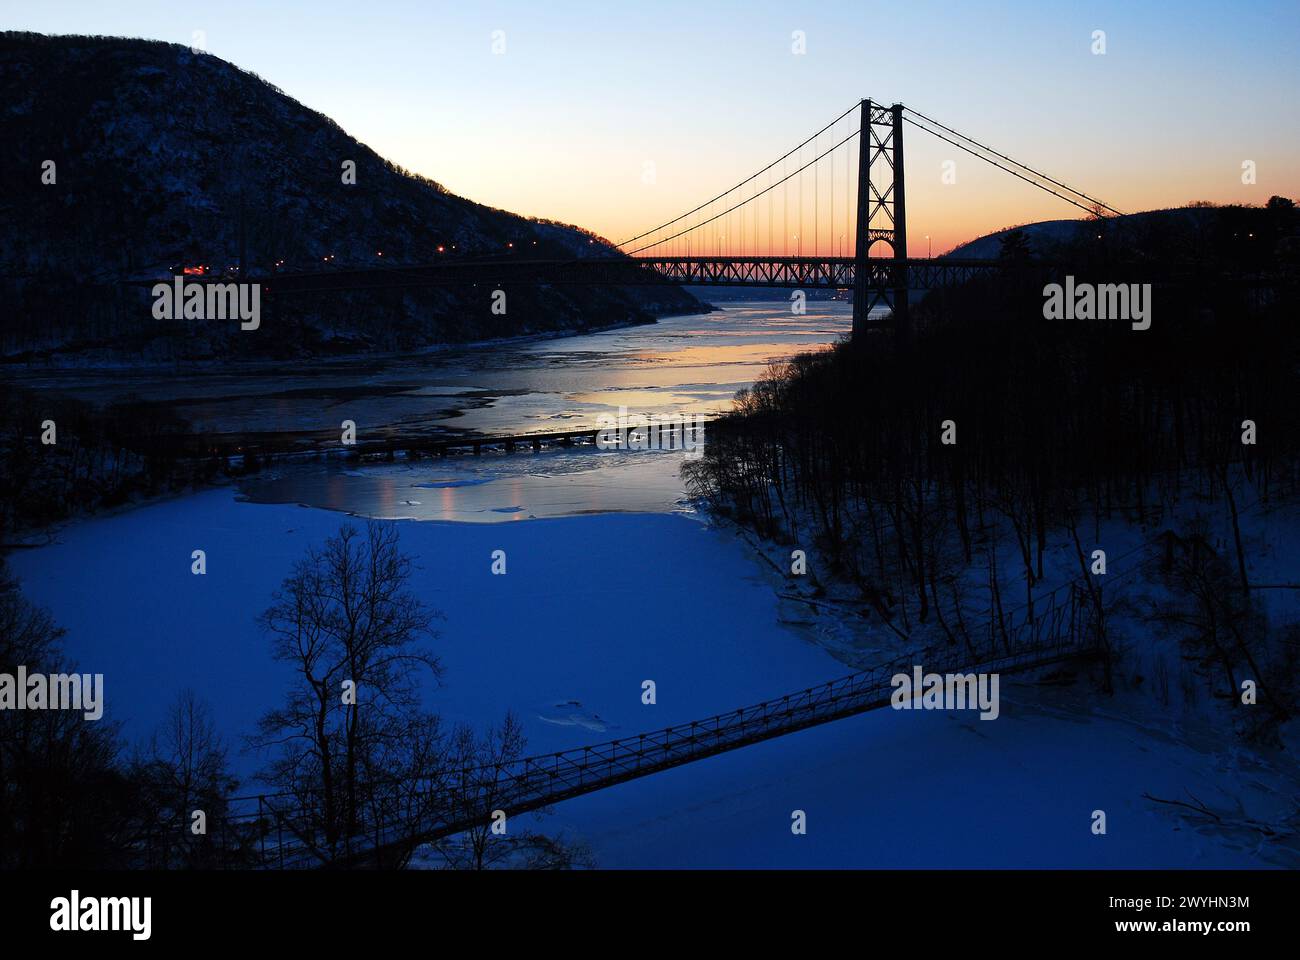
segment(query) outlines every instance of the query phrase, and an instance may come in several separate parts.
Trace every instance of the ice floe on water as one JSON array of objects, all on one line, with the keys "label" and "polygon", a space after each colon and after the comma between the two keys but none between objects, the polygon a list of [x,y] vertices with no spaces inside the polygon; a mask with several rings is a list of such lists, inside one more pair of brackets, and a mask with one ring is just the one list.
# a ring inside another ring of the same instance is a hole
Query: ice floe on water
[{"label": "ice floe on water", "polygon": [[550,705],[539,711],[537,717],[545,722],[559,726],[572,726],[595,732],[604,733],[612,728],[598,714],[588,711],[579,700],[568,700]]}]

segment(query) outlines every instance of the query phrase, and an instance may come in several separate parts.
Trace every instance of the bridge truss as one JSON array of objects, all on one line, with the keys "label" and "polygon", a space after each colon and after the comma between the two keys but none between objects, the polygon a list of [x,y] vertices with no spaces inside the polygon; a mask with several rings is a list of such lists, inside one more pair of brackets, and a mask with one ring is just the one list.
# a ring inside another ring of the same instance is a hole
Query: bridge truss
[{"label": "bridge truss", "polygon": [[[499,286],[513,283],[643,285],[683,284],[709,286],[735,286],[854,290],[860,270],[869,287],[883,289],[906,283],[911,290],[928,290],[960,283],[998,269],[999,261],[987,259],[868,258],[864,264],[854,257],[768,256],[731,257],[703,256],[644,256],[635,258],[588,258],[568,260],[499,259],[454,261],[437,264],[282,274],[261,280],[265,292],[282,295],[306,291],[329,292],[428,286],[465,285]],[[217,283],[221,280],[191,280],[187,283]],[[900,279],[900,266],[907,272]]]}]

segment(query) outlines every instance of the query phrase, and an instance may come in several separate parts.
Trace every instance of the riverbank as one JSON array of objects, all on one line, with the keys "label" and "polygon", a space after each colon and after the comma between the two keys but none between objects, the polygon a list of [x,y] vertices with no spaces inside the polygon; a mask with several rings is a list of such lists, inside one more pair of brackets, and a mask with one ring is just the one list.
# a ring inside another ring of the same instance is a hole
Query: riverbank
[{"label": "riverbank", "polygon": [[409,351],[367,351],[322,354],[293,359],[206,359],[126,362],[109,358],[83,358],[78,362],[54,363],[48,359],[58,355],[50,350],[46,361],[14,359],[8,355],[0,356],[0,370],[7,371],[51,373],[113,371],[129,374],[156,374],[177,372],[228,375],[265,375],[299,363],[354,365],[371,363],[380,365],[423,357],[435,357],[462,351],[470,351],[543,342],[655,324],[664,319],[705,314],[725,308],[702,302],[697,309],[656,312],[650,319],[631,320],[576,329],[556,330],[477,340],[436,343]]},{"label": "riverbank", "polygon": [[[1223,801],[1224,784],[1235,783],[1246,813],[1276,823],[1289,803],[1285,758],[1194,748],[1188,731],[1131,712],[1127,703],[1100,702],[1085,688],[1007,680],[997,723],[964,711],[879,711],[782,738],[561,804],[532,827],[586,843],[600,866],[1245,866],[1279,862],[1288,849],[1245,832],[1187,826],[1142,794]],[[770,575],[746,545],[724,531],[678,515],[610,514],[491,524],[398,521],[403,548],[415,558],[414,592],[444,613],[434,645],[447,670],[440,688],[426,690],[429,705],[450,722],[493,723],[509,709],[521,716],[531,754],[593,743],[706,716],[843,675],[847,668],[799,632],[785,626]],[[179,690],[189,686],[207,701],[246,781],[260,761],[238,749],[258,717],[276,703],[288,680],[254,621],[295,559],[345,522],[336,512],[240,502],[230,490],[216,490],[63,527],[54,543],[10,558],[28,596],[47,607],[67,630],[64,647],[82,670],[105,673],[106,712],[135,743],[149,734]],[[1109,812],[1110,833],[1094,837],[1088,819],[1095,808]],[[791,834],[791,813],[798,808],[808,815],[808,835]],[[207,551],[207,575],[189,572],[194,548]],[[506,552],[507,575],[491,574],[494,550]],[[656,704],[642,703],[643,681],[656,681]]]}]

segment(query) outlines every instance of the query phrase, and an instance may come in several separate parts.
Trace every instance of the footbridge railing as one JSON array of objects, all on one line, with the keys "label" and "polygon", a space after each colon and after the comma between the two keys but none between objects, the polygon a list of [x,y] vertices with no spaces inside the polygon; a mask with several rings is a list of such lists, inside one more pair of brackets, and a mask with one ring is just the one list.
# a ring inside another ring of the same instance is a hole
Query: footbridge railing
[{"label": "footbridge railing", "polygon": [[605,742],[488,766],[442,771],[436,778],[365,785],[366,825],[350,836],[326,840],[318,825],[326,821],[316,795],[258,797],[258,809],[246,812],[244,824],[254,823],[261,865],[274,868],[403,864],[415,848],[489,823],[495,810],[512,817],[651,774],[888,705],[894,692],[893,677],[918,665],[931,674],[1009,673],[1037,668],[1095,653],[1097,634],[1093,601],[1080,585],[1072,583],[1050,595],[1037,608],[991,629],[978,649],[956,644],[905,657],[820,684],[709,717]]}]

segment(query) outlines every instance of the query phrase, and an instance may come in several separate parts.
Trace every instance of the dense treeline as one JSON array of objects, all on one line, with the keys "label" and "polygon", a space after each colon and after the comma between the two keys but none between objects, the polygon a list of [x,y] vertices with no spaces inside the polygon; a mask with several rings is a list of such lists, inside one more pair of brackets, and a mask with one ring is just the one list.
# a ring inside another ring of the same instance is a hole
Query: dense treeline
[{"label": "dense treeline", "polygon": [[223,467],[219,462],[181,462],[188,423],[161,407],[128,398],[103,408],[54,393],[33,393],[0,385],[0,545],[13,537],[77,515],[124,504],[134,497],[154,496],[214,478]]},{"label": "dense treeline", "polygon": [[[988,566],[989,608],[1001,617],[996,542],[1004,536],[1018,548],[1026,605],[1031,611],[1050,542],[1073,541],[1082,573],[1105,520],[1120,518],[1145,526],[1172,522],[1174,504],[1193,494],[1230,510],[1234,531],[1245,501],[1294,496],[1300,476],[1300,404],[1295,396],[1300,349],[1295,323],[1300,302],[1287,244],[1280,236],[1249,274],[1221,258],[1199,263],[1194,250],[1136,262],[1121,245],[1078,243],[1068,261],[1077,284],[1153,282],[1150,329],[1135,330],[1127,319],[1085,320],[1044,318],[1044,282],[1065,280],[1045,264],[1035,262],[1021,236],[1013,232],[1004,240],[1001,270],[913,307],[914,334],[904,342],[883,331],[775,367],[751,389],[738,395],[734,412],[711,426],[705,457],[687,470],[695,490],[768,537],[820,549],[835,577],[856,586],[862,600],[903,633],[937,618],[951,643],[966,630],[951,621],[967,605],[960,573],[975,564]],[[1295,213],[1285,204],[1252,211],[1241,232],[1275,229],[1295,230]]]},{"label": "dense treeline", "polygon": [[[205,707],[189,693],[182,693],[170,711],[167,723],[147,745],[130,754],[116,724],[106,719],[88,719],[83,711],[64,709],[0,709],[0,869],[47,867],[202,867],[219,861],[213,834],[192,831],[192,810],[201,809],[216,822],[224,815],[226,799],[237,784],[227,769],[225,747],[215,733]],[[0,559],[0,673],[14,678],[22,667],[28,676],[77,673],[62,653],[61,632],[47,612],[26,601]],[[237,842],[219,852],[222,862],[248,862]]]}]

